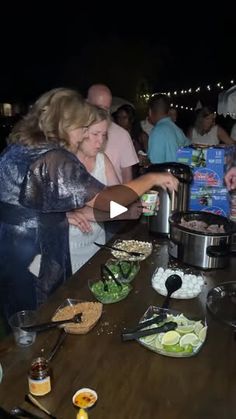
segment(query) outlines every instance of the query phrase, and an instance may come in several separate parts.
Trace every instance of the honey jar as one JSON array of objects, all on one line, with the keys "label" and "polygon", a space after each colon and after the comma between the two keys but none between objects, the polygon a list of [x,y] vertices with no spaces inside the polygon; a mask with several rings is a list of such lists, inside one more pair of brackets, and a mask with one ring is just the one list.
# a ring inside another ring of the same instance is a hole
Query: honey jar
[{"label": "honey jar", "polygon": [[48,394],[51,390],[51,376],[50,369],[48,365],[48,361],[43,357],[38,357],[32,361],[29,373],[28,380],[29,386],[29,390],[32,395],[38,396],[42,396]]}]

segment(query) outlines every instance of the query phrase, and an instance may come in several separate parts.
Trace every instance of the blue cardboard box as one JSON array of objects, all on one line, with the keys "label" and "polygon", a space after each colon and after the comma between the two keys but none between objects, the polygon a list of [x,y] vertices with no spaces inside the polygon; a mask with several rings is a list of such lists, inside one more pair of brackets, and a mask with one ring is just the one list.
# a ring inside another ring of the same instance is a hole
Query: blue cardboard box
[{"label": "blue cardboard box", "polygon": [[189,206],[189,210],[196,211],[205,211],[210,212],[227,217],[230,215],[230,195],[226,188],[221,188],[193,187],[192,185],[190,192]]},{"label": "blue cardboard box", "polygon": [[202,148],[194,147],[186,147],[182,148],[177,151],[177,162],[187,164],[191,166],[193,170],[193,175],[194,177],[193,184],[195,187],[199,186],[224,187],[224,176],[226,172],[232,165],[236,157],[236,145],[231,146],[222,146]]}]

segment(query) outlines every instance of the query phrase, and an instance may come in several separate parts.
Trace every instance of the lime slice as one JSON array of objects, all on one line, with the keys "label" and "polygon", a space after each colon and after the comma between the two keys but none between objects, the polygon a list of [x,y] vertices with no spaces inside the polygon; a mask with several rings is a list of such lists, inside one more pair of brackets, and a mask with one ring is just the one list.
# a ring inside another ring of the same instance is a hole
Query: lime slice
[{"label": "lime slice", "polygon": [[165,332],[161,332],[163,333],[158,333],[157,338],[160,343],[162,343],[162,339],[165,334]]},{"label": "lime slice", "polygon": [[189,325],[190,321],[190,320],[181,313],[180,315],[175,316],[175,320],[173,320],[177,322],[177,324],[184,325]]},{"label": "lime slice", "polygon": [[162,338],[161,344],[165,346],[172,345],[174,345],[178,343],[180,339],[180,334],[178,332],[171,330],[173,331],[170,331],[166,332]]},{"label": "lime slice", "polygon": [[174,344],[176,345],[164,345],[163,348],[166,352],[184,353],[182,352],[184,352],[184,348],[182,346],[181,348],[179,344]]},{"label": "lime slice", "polygon": [[206,338],[207,330],[207,326],[203,327],[200,331],[198,335],[199,340],[202,342],[204,342]]},{"label": "lime slice", "polygon": [[157,335],[158,334],[155,334],[151,335],[141,338],[141,341],[145,343],[145,344],[149,344],[155,340]]},{"label": "lime slice", "polygon": [[193,346],[189,344],[190,345],[186,345],[184,348],[184,353],[192,353],[193,351]]},{"label": "lime slice", "polygon": [[194,332],[199,338],[199,333],[200,331],[204,326],[201,321],[198,321],[195,323]]},{"label": "lime slice", "polygon": [[183,335],[184,334],[186,334],[190,333],[194,331],[194,325],[179,325],[176,330],[179,333]]},{"label": "lime slice", "polygon": [[164,333],[159,333],[161,334],[157,334],[155,338],[154,344],[156,349],[163,349],[163,347],[161,343],[160,335],[164,335]]},{"label": "lime slice", "polygon": [[175,318],[175,316],[171,314],[167,314],[167,319],[168,323],[170,321],[176,321]]},{"label": "lime slice", "polygon": [[180,340],[179,343],[181,347],[185,347],[187,345],[192,345],[194,347],[198,346],[200,343],[200,341],[198,337],[193,333],[190,333],[183,335]]}]

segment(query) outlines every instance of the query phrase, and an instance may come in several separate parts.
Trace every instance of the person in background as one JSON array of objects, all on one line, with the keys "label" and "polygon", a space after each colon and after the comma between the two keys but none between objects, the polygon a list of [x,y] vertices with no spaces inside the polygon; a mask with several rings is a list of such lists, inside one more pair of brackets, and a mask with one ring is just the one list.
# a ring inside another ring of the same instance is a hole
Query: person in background
[{"label": "person in background", "polygon": [[[105,148],[105,152],[111,161],[114,167],[120,182],[124,183],[129,181],[133,178],[132,169],[133,166],[138,164],[139,161],[136,152],[129,134],[127,131],[112,121],[108,130],[108,138],[107,143]],[[110,111],[111,106],[112,102],[112,95],[110,89],[106,85],[100,84],[94,84],[89,88],[87,96],[87,100],[90,104],[95,105],[104,109]]]},{"label": "person in background", "polygon": [[174,123],[176,123],[178,115],[176,108],[172,107],[170,107],[169,111],[169,115],[171,119]]},{"label": "person in background", "polygon": [[227,172],[225,176],[225,182],[228,189],[228,190],[232,190],[236,189],[236,166],[232,167],[231,167]]},{"label": "person in background", "polygon": [[143,130],[148,136],[148,138],[150,134],[152,129],[153,129],[154,125],[154,124],[150,118],[150,115],[146,115],[148,116],[143,120],[141,122],[141,126]]},{"label": "person in background", "polygon": [[137,153],[140,151],[147,152],[148,140],[148,135],[144,132],[138,119],[137,118],[135,110],[132,106],[128,104],[124,104],[118,108],[114,115],[115,122],[122,127],[128,131],[130,135]]},{"label": "person in background", "polygon": [[[106,111],[98,107],[98,121],[97,121],[88,127],[87,137],[80,144],[76,154],[79,160],[85,167],[90,174],[105,185],[114,185],[120,183],[113,166],[106,154],[101,151],[104,147],[107,140],[107,133],[110,120]],[[69,240],[72,271],[74,273],[98,251],[98,247],[93,242],[97,242],[101,244],[105,244],[106,238],[103,223],[91,222],[88,221],[82,210],[76,210],[76,221],[75,218],[75,211],[66,213],[70,224],[69,229]]]},{"label": "person in background", "polygon": [[156,124],[150,134],[148,144],[148,157],[152,164],[159,163],[172,162],[176,162],[176,153],[178,149],[182,146],[189,145],[189,141],[183,132],[171,119],[169,115],[170,106],[170,102],[168,96],[160,94],[154,96],[150,99],[149,106],[149,114],[153,122]]},{"label": "person in background", "polygon": [[233,124],[235,125],[233,125],[231,131],[230,136],[235,142],[236,140],[236,123]]},{"label": "person in background", "polygon": [[[24,309],[35,309],[47,299],[71,274],[71,267],[69,249],[69,228],[66,212],[87,206],[91,209],[95,208],[99,210],[109,212],[110,200],[116,200],[119,193],[124,206],[131,204],[134,197],[122,195],[121,186],[117,185],[105,188],[103,184],[90,175],[76,156],[79,145],[87,136],[88,127],[99,120],[97,110],[83,100],[78,92],[70,89],[58,88],[45,93],[38,99],[25,116],[14,128],[9,140],[9,146],[0,154],[0,273],[0,309],[6,320],[11,314]],[[138,196],[155,186],[177,190],[178,180],[168,174],[151,173],[126,183],[128,187]],[[103,190],[103,199],[95,199]]]},{"label": "person in background", "polygon": [[197,111],[195,121],[193,127],[189,129],[188,136],[192,140],[192,144],[209,145],[217,145],[223,143],[229,145],[234,143],[233,139],[230,137],[224,129],[215,123],[215,115],[213,109],[210,107],[205,106]]}]

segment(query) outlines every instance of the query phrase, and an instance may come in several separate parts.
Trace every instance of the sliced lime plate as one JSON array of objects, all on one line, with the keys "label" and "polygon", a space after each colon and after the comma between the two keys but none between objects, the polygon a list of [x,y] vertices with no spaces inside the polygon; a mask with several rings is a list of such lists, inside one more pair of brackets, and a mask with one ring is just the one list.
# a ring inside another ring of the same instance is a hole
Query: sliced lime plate
[{"label": "sliced lime plate", "polygon": [[[189,318],[182,314],[176,313],[171,310],[165,310],[167,317],[166,322],[172,321],[176,322],[178,325],[176,329],[163,333],[147,336],[138,340],[142,345],[155,352],[164,355],[174,357],[189,357],[198,353],[206,339],[207,333],[207,325],[201,320],[196,321]],[[145,314],[141,320],[141,321],[150,319],[155,317],[157,311],[154,310],[161,310],[155,307],[151,307]]]}]

